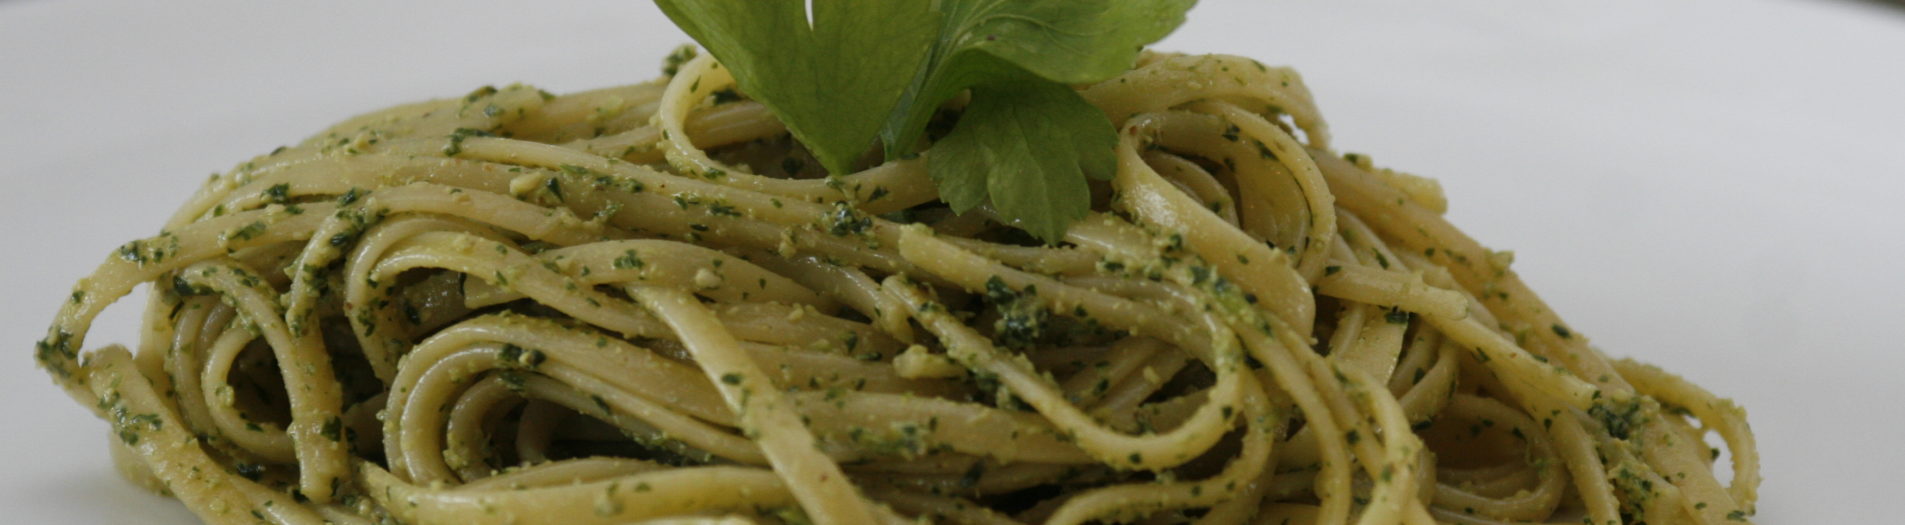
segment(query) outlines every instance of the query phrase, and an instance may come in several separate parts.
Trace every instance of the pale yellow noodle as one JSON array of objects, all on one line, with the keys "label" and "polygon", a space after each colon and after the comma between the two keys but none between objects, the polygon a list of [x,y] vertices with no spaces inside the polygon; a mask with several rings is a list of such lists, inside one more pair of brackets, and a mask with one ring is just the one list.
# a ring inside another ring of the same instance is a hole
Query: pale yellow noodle
[{"label": "pale yellow noodle", "polygon": [[[1485,249],[1446,220],[1447,200],[1437,182],[1331,152],[1320,108],[1295,72],[1236,57],[1146,54],[1131,71],[1080,90],[1119,130],[1114,178],[1092,187],[1098,204],[1055,245],[1035,245],[987,208],[956,214],[940,201],[923,152],[823,178],[807,151],[709,55],[685,62],[671,78],[562,96],[514,85],[362,115],[205,181],[155,236],[123,245],[77,285],[34,355],[64,390],[112,425],[114,461],[128,478],[178,498],[211,523],[897,523],[915,518],[971,524],[1130,522],[1389,524],[1546,522],[1735,524],[1753,515],[1760,475],[1754,440],[1741,408],[1661,369],[1604,355],[1550,309],[1510,270],[1511,256]],[[81,354],[91,323],[109,303],[151,283],[137,356],[116,345]],[[1715,445],[1723,446],[1733,478],[1721,482]]]}]

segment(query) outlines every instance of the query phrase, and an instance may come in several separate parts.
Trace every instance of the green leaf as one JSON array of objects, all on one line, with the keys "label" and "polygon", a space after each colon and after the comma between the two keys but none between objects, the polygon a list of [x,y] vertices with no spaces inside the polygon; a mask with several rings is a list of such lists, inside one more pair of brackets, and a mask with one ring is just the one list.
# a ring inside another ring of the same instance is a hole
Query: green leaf
[{"label": "green leaf", "polygon": [[1131,68],[1143,46],[1157,41],[1181,24],[1195,0],[943,0],[938,7],[941,12],[940,28],[926,67],[916,69],[912,83],[880,133],[888,158],[904,154],[915,146],[927,120],[941,103],[970,87],[1011,77],[1017,69],[1050,81],[1073,84],[1103,81]]},{"label": "green leaf", "polygon": [[804,0],[655,0],[663,12],[732,71],[741,90],[773,112],[831,173],[845,173],[872,145],[880,129],[926,59],[938,21],[929,0],[887,0],[877,1],[813,0],[811,25]]},{"label": "green leaf", "polygon": [[1104,115],[1066,86],[1106,80],[1131,67],[1142,48],[1180,25],[1195,0],[910,0],[880,1],[812,0],[813,20],[809,25],[802,0],[656,0],[666,14],[731,69],[742,90],[768,107],[833,174],[846,173],[877,137],[888,159],[913,152],[932,113],[946,100],[970,89],[973,101],[929,158],[929,171],[944,200],[958,212],[991,203],[1002,219],[1051,243],[1059,239],[1068,225],[1089,210],[1088,177],[1108,178],[1115,167],[1115,132]]},{"label": "green leaf", "polygon": [[1051,243],[1060,240],[1069,225],[1089,211],[1089,189],[1085,177],[1108,179],[1115,167],[1116,132],[1105,115],[1067,86],[1026,76],[1013,81],[995,82],[973,88],[972,101],[950,133],[935,144],[928,161],[929,173],[940,189],[941,198],[956,212],[968,211],[989,199],[997,212],[1011,224]]}]

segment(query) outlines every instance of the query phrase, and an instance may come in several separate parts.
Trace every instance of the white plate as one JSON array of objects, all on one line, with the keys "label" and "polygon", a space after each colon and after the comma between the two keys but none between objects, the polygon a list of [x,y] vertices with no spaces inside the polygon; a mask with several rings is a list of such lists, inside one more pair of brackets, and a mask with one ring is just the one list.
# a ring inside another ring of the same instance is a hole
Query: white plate
[{"label": "white plate", "polygon": [[[1522,275],[1579,330],[1610,352],[1661,364],[1749,407],[1765,461],[1762,523],[1878,523],[1875,503],[1893,498],[1905,429],[1892,405],[1905,396],[1896,375],[1905,363],[1896,335],[1905,275],[1904,161],[1905,13],[1856,3],[1694,0],[1590,2],[1444,1],[1429,3],[1206,1],[1164,49],[1240,54],[1300,68],[1317,95],[1342,150],[1371,153],[1382,164],[1442,179],[1453,206],[1452,219],[1490,246],[1516,250]],[[191,516],[174,502],[140,493],[114,476],[105,452],[106,428],[60,394],[26,356],[70,285],[122,241],[149,234],[203,177],[350,115],[406,101],[457,95],[484,84],[522,81],[565,92],[649,79],[666,51],[687,40],[643,1],[473,2],[328,2],[281,6],[234,0],[193,2],[0,1],[0,174],[4,174],[6,337],[16,350],[0,369],[7,424],[0,460],[0,505],[10,523],[191,523]],[[129,342],[137,307],[110,311],[89,343]]]}]

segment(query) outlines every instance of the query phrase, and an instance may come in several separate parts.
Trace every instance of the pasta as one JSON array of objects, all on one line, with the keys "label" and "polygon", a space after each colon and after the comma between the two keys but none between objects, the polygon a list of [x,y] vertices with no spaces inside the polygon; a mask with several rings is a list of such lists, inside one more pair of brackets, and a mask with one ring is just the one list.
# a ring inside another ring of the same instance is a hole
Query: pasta
[{"label": "pasta", "polygon": [[[72,291],[35,355],[62,388],[112,425],[114,459],[129,478],[180,499],[207,523],[898,523],[1493,523],[1539,521],[1672,524],[1744,522],[1753,512],[1759,478],[1753,437],[1739,407],[1661,369],[1605,355],[1568,327],[1509,268],[1508,254],[1487,250],[1443,219],[1446,202],[1436,182],[1333,152],[1325,123],[1297,73],[1236,57],[1148,53],[1124,76],[1079,89],[1119,127],[1117,176],[1094,187],[1094,211],[1055,246],[1035,243],[982,210],[955,215],[937,198],[921,157],[871,163],[852,175],[826,176],[765,109],[734,90],[733,77],[706,55],[653,82],[559,96],[518,85],[369,113],[213,177],[152,237],[122,245]],[[140,284],[151,284],[139,345],[79,352],[94,316]]]}]

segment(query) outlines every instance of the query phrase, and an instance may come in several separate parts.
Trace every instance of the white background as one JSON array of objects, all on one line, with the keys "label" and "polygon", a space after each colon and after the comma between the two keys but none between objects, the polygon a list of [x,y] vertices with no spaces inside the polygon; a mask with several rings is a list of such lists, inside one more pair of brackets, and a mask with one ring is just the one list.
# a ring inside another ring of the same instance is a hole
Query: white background
[{"label": "white background", "polygon": [[[1710,0],[1350,2],[1206,0],[1161,48],[1246,55],[1302,70],[1344,150],[1371,153],[1379,163],[1441,179],[1453,204],[1452,218],[1485,244],[1517,251],[1517,269],[1569,322],[1610,352],[1656,362],[1748,407],[1764,459],[1762,523],[1880,523],[1905,468],[1900,304],[1905,288],[1905,11],[1847,2]],[[192,517],[174,502],[142,493],[116,478],[105,453],[106,427],[66,399],[32,363],[29,350],[74,282],[121,242],[147,235],[205,176],[351,115],[404,101],[459,95],[479,85],[521,81],[562,92],[649,79],[666,51],[687,40],[645,1],[471,2],[165,2],[0,1],[0,192],[5,260],[0,363],[0,505],[10,523],[190,523]],[[104,317],[89,343],[129,342],[136,307],[120,306]]]}]

